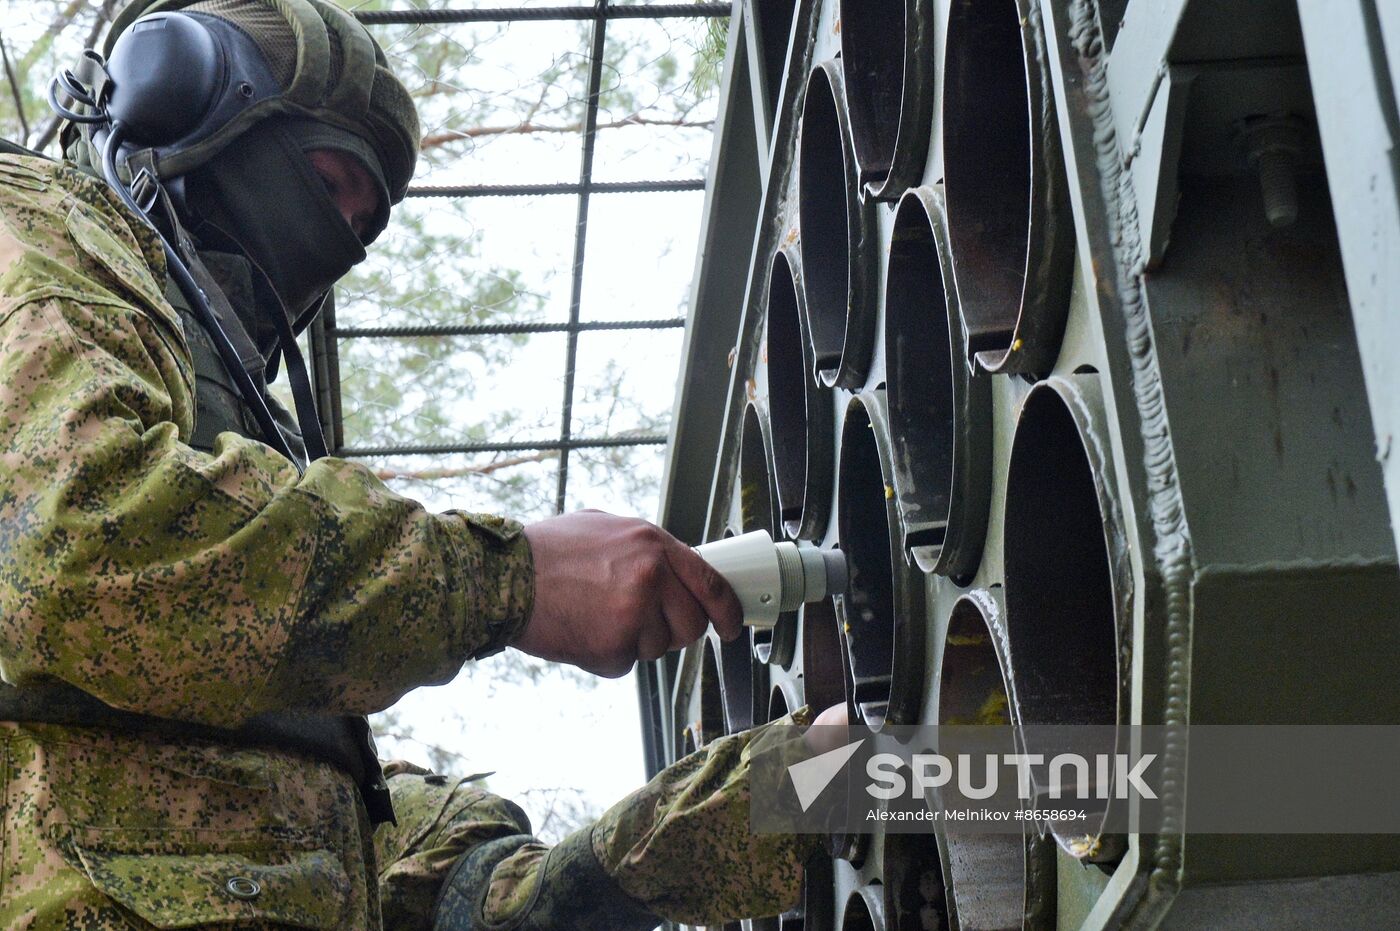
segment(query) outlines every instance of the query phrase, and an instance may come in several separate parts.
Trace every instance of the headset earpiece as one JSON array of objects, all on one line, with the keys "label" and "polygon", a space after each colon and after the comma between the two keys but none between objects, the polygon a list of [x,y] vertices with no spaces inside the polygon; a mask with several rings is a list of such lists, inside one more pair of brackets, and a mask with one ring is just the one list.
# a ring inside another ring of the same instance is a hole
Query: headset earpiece
[{"label": "headset earpiece", "polygon": [[213,134],[246,107],[281,91],[255,43],[238,29],[216,17],[168,11],[138,18],[117,40],[108,58],[107,114],[126,128],[127,143],[136,148],[181,149]]},{"label": "headset earpiece", "polygon": [[[160,239],[170,277],[213,342],[218,355],[258,423],[265,441],[290,461],[298,461],[270,409],[262,389],[252,379],[204,293],[168,237],[146,214],[151,202],[142,203],[135,188],[182,182],[178,175],[162,180],[142,166],[128,182],[122,178],[118,163],[141,149],[155,152],[157,170],[161,156],[177,153],[213,135],[247,108],[281,91],[256,43],[235,26],[204,14],[159,13],[140,18],[119,36],[106,60],[94,50],[86,50],[74,69],[62,71],[50,84],[50,104],[61,117],[86,126],[84,133],[95,148],[104,179],[131,211],[145,220]],[[79,112],[61,102],[60,91],[88,112]],[[325,455],[323,440],[318,454]]]},{"label": "headset earpiece", "polygon": [[108,113],[127,127],[131,141],[137,144],[155,147],[172,144],[196,131],[220,95],[224,69],[219,44],[207,28],[190,16],[178,14],[155,14],[139,20],[117,40],[106,65],[110,80]]}]

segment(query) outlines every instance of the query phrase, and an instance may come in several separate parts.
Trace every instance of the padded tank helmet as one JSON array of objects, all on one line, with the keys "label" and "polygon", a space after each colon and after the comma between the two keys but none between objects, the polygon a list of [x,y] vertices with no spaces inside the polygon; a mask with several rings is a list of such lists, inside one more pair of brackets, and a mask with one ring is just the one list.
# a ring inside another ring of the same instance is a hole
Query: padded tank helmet
[{"label": "padded tank helmet", "polygon": [[[326,0],[132,0],[116,18],[102,54],[87,49],[74,69],[55,76],[49,102],[69,122],[62,137],[66,156],[104,178],[130,210],[144,218],[161,238],[168,274],[213,344],[268,443],[294,461],[299,458],[274,418],[263,391],[190,268],[209,276],[239,318],[263,360],[266,380],[274,378],[280,356],[286,356],[306,450],[312,459],[327,454],[308,377],[295,337],[321,307],[333,284],[365,256],[364,247],[386,227],[390,205],[404,198],[418,155],[419,125],[411,97],[388,68],[383,51],[356,18]],[[348,218],[316,153],[327,150],[356,159],[378,190],[373,217]],[[234,268],[248,284],[238,302],[230,302],[210,267]],[[60,90],[75,102],[71,108],[60,101]]]},{"label": "padded tank helmet", "polygon": [[[275,119],[321,130],[317,145],[345,150],[363,163],[381,191],[380,210],[372,229],[375,236],[387,222],[388,207],[403,199],[417,160],[420,127],[410,94],[389,69],[383,51],[361,23],[340,7],[324,0],[132,0],[117,17],[103,47],[107,67],[87,68],[93,94],[125,128],[122,161],[146,168],[163,183],[184,178],[210,162],[261,123]],[[65,149],[79,141],[80,125],[66,131]]]}]

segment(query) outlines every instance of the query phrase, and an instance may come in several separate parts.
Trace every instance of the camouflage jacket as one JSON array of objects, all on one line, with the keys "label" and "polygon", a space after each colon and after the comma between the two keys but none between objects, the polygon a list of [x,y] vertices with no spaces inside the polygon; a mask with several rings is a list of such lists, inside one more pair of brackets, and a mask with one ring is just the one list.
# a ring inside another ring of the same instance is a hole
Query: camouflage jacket
[{"label": "camouflage jacket", "polygon": [[[533,566],[518,523],[456,511],[436,515],[388,490],[362,466],[335,459],[317,461],[304,473],[261,443],[230,433],[195,439],[197,341],[162,295],[166,269],[159,241],[102,183],[70,166],[5,154],[0,168],[0,677],[19,688],[67,683],[120,710],[229,729],[269,713],[357,715],[381,709],[417,685],[446,681],[470,658],[500,647],[520,629],[533,601]],[[65,927],[103,916],[113,897],[151,922],[263,917],[311,927],[375,928],[378,912],[369,826],[346,773],[295,754],[50,725],[0,726],[0,926]],[[259,903],[232,897],[222,884],[233,874],[261,875],[277,876]]]},{"label": "camouflage jacket", "polygon": [[180,318],[163,297],[164,262],[159,243],[101,183],[61,164],[0,156],[0,531],[0,673],[11,685],[61,679],[120,709],[228,728],[270,710],[360,714],[382,709],[415,686],[449,680],[467,659],[498,646],[515,634],[531,606],[533,579],[529,550],[518,525],[498,518],[453,512],[436,514],[387,490],[366,468],[338,459],[320,460],[302,474],[264,444],[229,433],[220,436],[211,455],[192,450],[195,375]]}]

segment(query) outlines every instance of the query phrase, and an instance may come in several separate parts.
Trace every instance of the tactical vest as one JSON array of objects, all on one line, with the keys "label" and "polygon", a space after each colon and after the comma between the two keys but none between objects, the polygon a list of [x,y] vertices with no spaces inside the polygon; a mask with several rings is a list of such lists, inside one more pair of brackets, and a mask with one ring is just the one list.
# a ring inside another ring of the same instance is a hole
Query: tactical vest
[{"label": "tactical vest", "polygon": [[[193,739],[294,752],[336,765],[355,780],[372,823],[394,821],[392,808],[367,719],[359,716],[310,715],[270,713],[258,716],[234,731],[118,710],[65,682],[17,688],[0,683],[0,721],[53,724],[155,734],[174,742]],[[175,287],[169,286],[166,297],[180,313],[196,376],[196,420],[190,446],[211,452],[216,436],[226,431],[257,438],[258,427],[221,360],[211,338],[200,325]],[[251,281],[232,267],[225,269],[211,268],[229,301],[210,301],[256,383],[263,384],[264,362],[242,324],[230,310],[230,302],[252,301]],[[270,394],[267,400],[301,466],[305,464],[305,452],[294,416]]]}]

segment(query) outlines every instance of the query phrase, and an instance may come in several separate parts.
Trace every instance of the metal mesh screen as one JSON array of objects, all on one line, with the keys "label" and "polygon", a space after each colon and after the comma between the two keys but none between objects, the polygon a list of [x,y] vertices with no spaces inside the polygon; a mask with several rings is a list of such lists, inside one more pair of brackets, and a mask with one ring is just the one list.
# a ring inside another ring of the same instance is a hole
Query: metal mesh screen
[{"label": "metal mesh screen", "polygon": [[581,5],[462,9],[359,10],[412,90],[424,119],[424,155],[418,178],[385,237],[385,248],[337,292],[337,308],[319,319],[308,335],[323,416],[335,455],[370,460],[382,476],[428,498],[454,480],[499,482],[513,512],[529,516],[615,501],[621,493],[589,494],[610,482],[654,487],[669,420],[684,314],[683,290],[693,263],[717,87],[697,87],[693,66],[708,25],[732,12],[725,3],[635,4],[599,0]]}]

